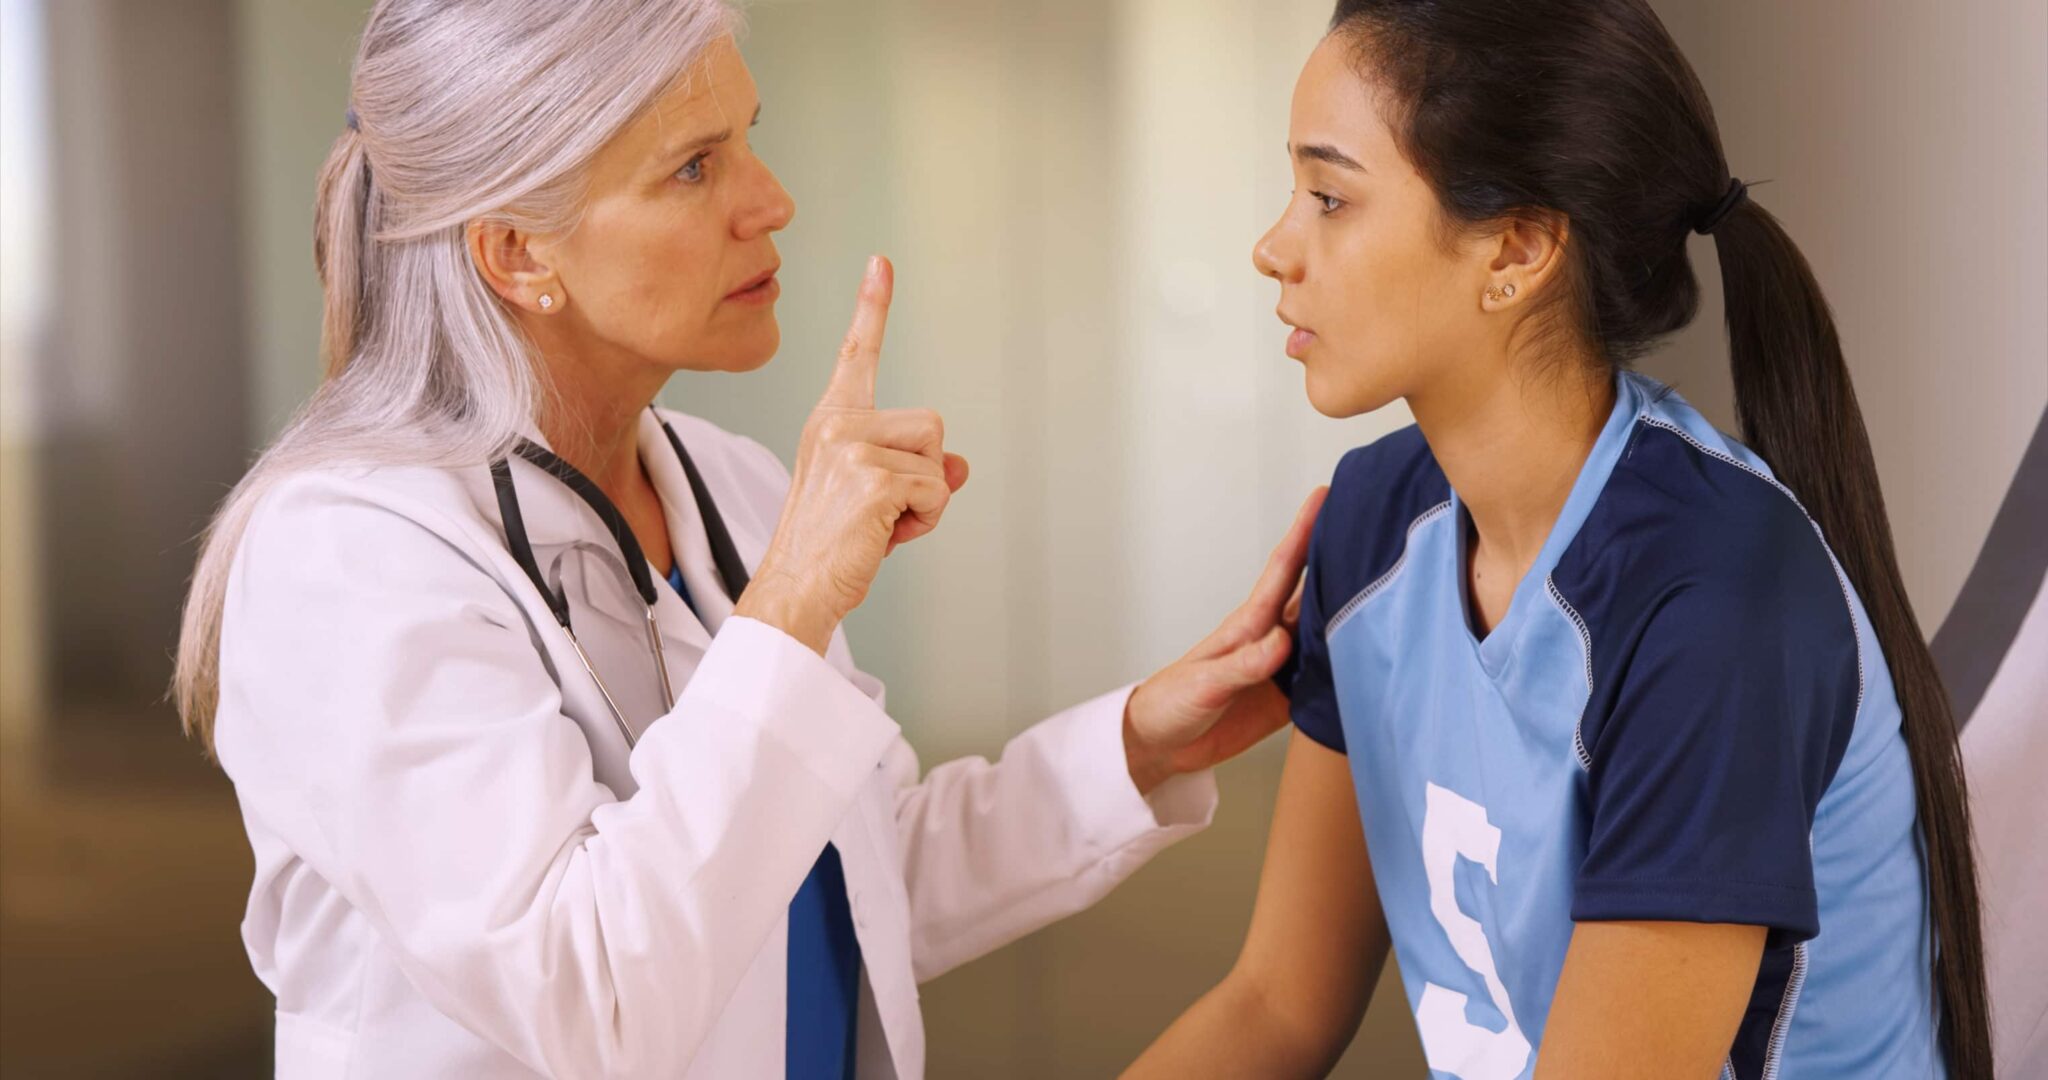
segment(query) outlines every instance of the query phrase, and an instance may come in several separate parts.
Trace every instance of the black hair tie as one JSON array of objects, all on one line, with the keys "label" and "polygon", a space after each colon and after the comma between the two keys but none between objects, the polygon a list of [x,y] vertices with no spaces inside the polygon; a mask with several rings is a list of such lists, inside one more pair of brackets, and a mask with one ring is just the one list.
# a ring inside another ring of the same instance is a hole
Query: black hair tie
[{"label": "black hair tie", "polygon": [[345,117],[345,123],[349,131],[360,132],[359,119],[355,109],[351,107],[346,110]]},{"label": "black hair tie", "polygon": [[1692,231],[1702,235],[1712,234],[1735,208],[1747,199],[1748,185],[1741,180],[1731,177],[1730,185],[1720,201],[1702,216]]}]

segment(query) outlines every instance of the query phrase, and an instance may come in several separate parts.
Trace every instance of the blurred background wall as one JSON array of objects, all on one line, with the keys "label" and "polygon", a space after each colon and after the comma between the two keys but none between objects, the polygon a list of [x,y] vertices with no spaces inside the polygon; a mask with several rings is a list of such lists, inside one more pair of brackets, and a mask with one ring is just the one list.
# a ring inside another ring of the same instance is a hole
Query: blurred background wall
[{"label": "blurred background wall", "polygon": [[[757,142],[800,206],[784,240],[783,356],[755,376],[678,378],[666,399],[788,452],[842,333],[862,258],[887,251],[901,274],[881,388],[885,402],[939,407],[976,474],[938,537],[899,552],[849,629],[927,761],[993,751],[1037,716],[1170,661],[1237,601],[1299,500],[1345,450],[1407,422],[1394,410],[1340,424],[1310,410],[1248,253],[1291,186],[1282,147],[1291,82],[1328,16],[1328,0],[755,0],[745,48],[767,103]],[[309,260],[313,177],[340,125],[363,0],[0,0],[0,177],[5,366],[0,392],[0,729],[5,735],[0,1070],[95,1075],[259,1075],[267,1065],[268,1006],[235,937],[249,863],[230,792],[161,705],[179,593],[207,510],[314,384],[320,304]],[[2048,9],[2037,1],[1657,0],[1715,100],[1732,164],[1801,242],[1834,301],[1883,474],[1911,594],[1930,634],[1957,601],[2048,401]],[[925,988],[934,1076],[1110,1075],[1231,963],[1250,907],[1281,750],[1277,739],[1226,768],[1217,826],[1163,856],[1105,904]],[[1713,248],[1693,247],[1711,298],[1698,323],[1648,364],[1731,427]],[[1420,1075],[1422,1064],[1398,985],[1388,981],[1339,1076]],[[2045,657],[2013,655],[1989,666],[2041,668]]]}]

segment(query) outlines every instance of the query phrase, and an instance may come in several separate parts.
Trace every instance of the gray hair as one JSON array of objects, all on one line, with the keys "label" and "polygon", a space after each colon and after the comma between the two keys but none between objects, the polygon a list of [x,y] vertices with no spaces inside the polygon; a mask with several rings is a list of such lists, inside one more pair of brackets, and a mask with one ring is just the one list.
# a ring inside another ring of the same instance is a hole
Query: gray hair
[{"label": "gray hair", "polygon": [[472,220],[495,220],[535,233],[572,229],[584,203],[588,163],[605,144],[678,81],[708,46],[739,28],[731,0],[377,0],[360,42],[352,79],[350,122],[338,137],[318,179],[314,259],[324,290],[323,383],[223,502],[206,532],[184,610],[172,692],[187,731],[209,745],[219,696],[219,642],[229,572],[247,522],[266,491],[292,473],[339,464],[465,466],[502,456],[535,417],[547,388],[534,350],[468,256],[466,230]]}]

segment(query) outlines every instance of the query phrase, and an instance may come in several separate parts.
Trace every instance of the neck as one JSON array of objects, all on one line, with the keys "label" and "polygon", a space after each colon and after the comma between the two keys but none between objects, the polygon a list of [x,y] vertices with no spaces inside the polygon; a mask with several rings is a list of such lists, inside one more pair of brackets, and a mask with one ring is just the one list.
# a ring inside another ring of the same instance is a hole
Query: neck
[{"label": "neck", "polygon": [[661,384],[646,377],[611,377],[583,366],[555,365],[550,393],[538,422],[541,432],[555,453],[594,481],[614,502],[623,503],[623,496],[646,484],[638,453],[638,437],[641,411],[647,408]]},{"label": "neck", "polygon": [[1612,410],[1616,392],[1606,363],[1587,357],[1567,357],[1539,374],[1502,377],[1495,370],[1465,386],[1447,387],[1425,398],[1410,397],[1411,408],[1436,460],[1470,514],[1482,546],[1524,570],[1536,560]]}]

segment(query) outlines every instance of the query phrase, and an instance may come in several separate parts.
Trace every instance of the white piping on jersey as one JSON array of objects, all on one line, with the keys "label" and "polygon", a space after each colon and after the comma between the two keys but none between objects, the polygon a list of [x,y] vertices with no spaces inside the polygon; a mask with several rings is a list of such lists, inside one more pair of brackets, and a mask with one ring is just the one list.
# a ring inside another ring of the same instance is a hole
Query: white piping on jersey
[{"label": "white piping on jersey", "polygon": [[1326,640],[1367,601],[1385,589],[1406,565],[1414,533],[1425,524],[1448,510],[1451,504],[1448,499],[1425,511],[1411,522],[1406,531],[1402,553],[1393,566],[1343,605],[1326,624],[1324,634]]},{"label": "white piping on jersey", "polygon": [[[1805,941],[1794,946],[1794,964],[1781,998],[1780,1007],[1776,1016],[1759,1080],[1775,1080],[1781,1063],[1784,1039],[1803,984],[1807,963],[1807,947]],[[1719,1080],[1739,1080],[1734,1068],[1731,1056],[1725,1060]]]},{"label": "white piping on jersey", "polygon": [[1661,418],[1643,414],[1639,418],[1644,424],[1670,431],[1704,454],[1732,465],[1770,484],[1794,503],[1818,537],[1834,571],[1850,617],[1852,636],[1855,642],[1858,674],[1858,692],[1854,716],[1860,716],[1866,688],[1866,677],[1861,630],[1857,622],[1851,588],[1841,567],[1819,526],[1805,510],[1797,495],[1774,477],[1724,452],[1708,447],[1678,426]]},{"label": "white piping on jersey", "polygon": [[1808,964],[1807,943],[1801,942],[1794,947],[1793,968],[1787,983],[1769,1043],[1760,1080],[1776,1080],[1782,1060],[1783,1046],[1802,987]]},{"label": "white piping on jersey", "polygon": [[[1546,592],[1552,602],[1570,621],[1576,629],[1581,643],[1585,680],[1589,695],[1588,706],[1594,685],[1594,678],[1591,653],[1592,647],[1589,630],[1583,619],[1573,606],[1563,597],[1554,582],[1554,576],[1547,575],[1545,581]],[[1583,770],[1590,772],[1592,764],[1582,737],[1582,726],[1584,711],[1583,705],[1580,717],[1575,722],[1573,736],[1573,748],[1576,759]]]}]

